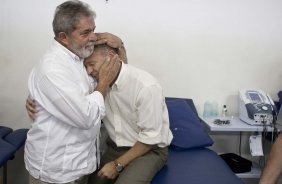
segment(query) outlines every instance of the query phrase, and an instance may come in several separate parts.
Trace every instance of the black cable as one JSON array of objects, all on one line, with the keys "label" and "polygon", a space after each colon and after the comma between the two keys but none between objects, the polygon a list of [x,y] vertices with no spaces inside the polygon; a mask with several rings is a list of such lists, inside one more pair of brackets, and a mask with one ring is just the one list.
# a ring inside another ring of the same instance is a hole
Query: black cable
[{"label": "black cable", "polygon": [[239,154],[241,157],[241,142],[242,132],[240,131],[239,144]]}]

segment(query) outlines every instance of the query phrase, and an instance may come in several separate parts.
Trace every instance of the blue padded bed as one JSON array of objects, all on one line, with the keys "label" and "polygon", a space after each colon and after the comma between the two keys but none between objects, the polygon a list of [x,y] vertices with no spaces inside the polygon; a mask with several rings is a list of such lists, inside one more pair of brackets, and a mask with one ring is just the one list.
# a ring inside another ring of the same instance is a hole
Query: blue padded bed
[{"label": "blue padded bed", "polygon": [[170,128],[172,131],[174,137],[169,149],[169,156],[166,164],[157,174],[152,180],[151,184],[243,184],[243,181],[236,176],[224,161],[218,154],[206,147],[213,145],[213,141],[203,128],[192,100],[190,99],[170,98],[166,98],[166,103],[168,108],[170,121]]}]

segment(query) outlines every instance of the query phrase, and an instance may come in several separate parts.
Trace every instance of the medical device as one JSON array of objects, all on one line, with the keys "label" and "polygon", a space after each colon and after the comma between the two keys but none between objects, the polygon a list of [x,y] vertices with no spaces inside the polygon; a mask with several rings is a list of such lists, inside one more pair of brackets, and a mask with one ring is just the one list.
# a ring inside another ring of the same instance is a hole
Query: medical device
[{"label": "medical device", "polygon": [[239,118],[243,121],[251,125],[270,125],[273,123],[273,119],[276,114],[276,109],[273,101],[269,95],[264,92],[260,90],[254,90],[244,89],[239,91]]}]

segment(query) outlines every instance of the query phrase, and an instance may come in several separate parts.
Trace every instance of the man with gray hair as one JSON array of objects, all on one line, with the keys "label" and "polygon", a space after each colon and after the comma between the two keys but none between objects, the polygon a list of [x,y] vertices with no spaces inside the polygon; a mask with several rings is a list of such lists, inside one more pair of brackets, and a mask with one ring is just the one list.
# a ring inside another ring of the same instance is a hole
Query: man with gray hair
[{"label": "man with gray hair", "polygon": [[[88,175],[97,169],[99,162],[99,135],[101,120],[105,115],[104,97],[109,89],[110,85],[117,75],[120,63],[117,55],[111,58],[107,58],[105,62],[101,67],[97,84],[92,78],[88,76],[83,64],[84,59],[92,54],[97,36],[94,32],[96,26],[94,21],[95,13],[88,5],[80,1],[66,1],[57,7],[53,21],[53,29],[55,37],[51,47],[42,58],[36,67],[34,67],[29,76],[28,85],[30,96],[34,101],[37,107],[37,116],[28,133],[25,148],[25,152],[24,156],[26,168],[30,174],[30,184],[47,184],[51,183],[86,184],[88,179]],[[108,34],[100,34],[101,42],[108,42],[106,38],[112,39],[111,47],[115,46],[118,50],[124,48],[120,39]]]}]

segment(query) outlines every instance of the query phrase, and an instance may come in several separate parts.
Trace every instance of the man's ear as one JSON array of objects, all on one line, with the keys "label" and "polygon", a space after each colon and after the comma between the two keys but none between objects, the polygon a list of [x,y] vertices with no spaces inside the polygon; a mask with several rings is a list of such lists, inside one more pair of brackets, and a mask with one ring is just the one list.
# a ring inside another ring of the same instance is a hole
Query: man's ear
[{"label": "man's ear", "polygon": [[58,35],[58,41],[64,45],[68,45],[69,44],[69,40],[65,32],[60,32]]}]

